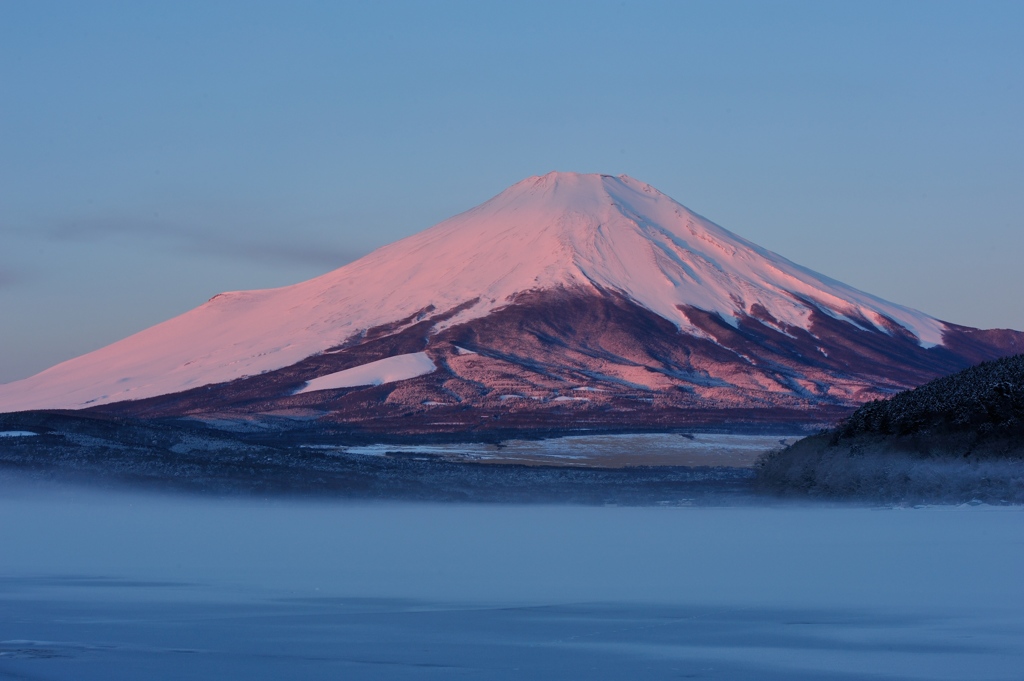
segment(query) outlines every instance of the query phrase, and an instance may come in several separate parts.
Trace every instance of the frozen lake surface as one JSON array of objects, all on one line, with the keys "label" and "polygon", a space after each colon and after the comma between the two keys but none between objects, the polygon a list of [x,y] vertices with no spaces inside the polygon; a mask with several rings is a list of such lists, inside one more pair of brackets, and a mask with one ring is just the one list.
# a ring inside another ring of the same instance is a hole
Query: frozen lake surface
[{"label": "frozen lake surface", "polygon": [[0,679],[641,679],[1021,679],[1024,662],[1024,514],[1021,508],[979,506],[884,509],[826,506],[662,508],[408,504],[219,499],[9,486],[0,490]]}]

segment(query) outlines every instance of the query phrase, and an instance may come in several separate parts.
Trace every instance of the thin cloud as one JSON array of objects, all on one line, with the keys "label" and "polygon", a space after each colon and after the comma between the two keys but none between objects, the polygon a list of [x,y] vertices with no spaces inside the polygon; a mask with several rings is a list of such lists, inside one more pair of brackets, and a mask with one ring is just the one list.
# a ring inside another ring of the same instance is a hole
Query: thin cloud
[{"label": "thin cloud", "polygon": [[59,241],[96,241],[108,238],[135,238],[168,242],[181,251],[196,254],[230,257],[273,264],[298,264],[324,269],[337,268],[360,257],[364,252],[338,248],[327,244],[291,243],[252,235],[251,230],[239,229],[232,233],[209,229],[205,230],[161,221],[116,219],[84,219],[63,223],[45,231],[46,237]]}]

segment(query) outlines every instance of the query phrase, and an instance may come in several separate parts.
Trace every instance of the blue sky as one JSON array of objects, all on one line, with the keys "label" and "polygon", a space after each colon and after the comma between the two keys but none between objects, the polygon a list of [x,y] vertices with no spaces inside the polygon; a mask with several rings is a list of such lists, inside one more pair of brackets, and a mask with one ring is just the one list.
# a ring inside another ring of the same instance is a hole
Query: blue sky
[{"label": "blue sky", "polygon": [[220,291],[275,286],[307,279],[479,203],[524,177],[555,169],[628,174],[648,182],[722,226],[815,270],[891,300],[964,325],[1024,328],[1024,125],[1024,4],[988,2],[724,3],[531,2],[500,3],[12,2],[0,3],[0,382],[21,378],[194,307]]}]

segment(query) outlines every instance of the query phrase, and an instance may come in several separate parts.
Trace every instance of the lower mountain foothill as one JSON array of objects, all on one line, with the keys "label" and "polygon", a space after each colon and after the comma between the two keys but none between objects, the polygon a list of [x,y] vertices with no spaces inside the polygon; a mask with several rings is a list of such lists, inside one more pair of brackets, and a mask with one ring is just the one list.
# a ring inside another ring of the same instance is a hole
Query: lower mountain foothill
[{"label": "lower mountain foothill", "polygon": [[765,456],[758,464],[758,485],[762,490],[787,495],[844,498],[868,498],[885,501],[1024,503],[1024,354],[983,363],[884,400],[867,402],[840,425]]}]

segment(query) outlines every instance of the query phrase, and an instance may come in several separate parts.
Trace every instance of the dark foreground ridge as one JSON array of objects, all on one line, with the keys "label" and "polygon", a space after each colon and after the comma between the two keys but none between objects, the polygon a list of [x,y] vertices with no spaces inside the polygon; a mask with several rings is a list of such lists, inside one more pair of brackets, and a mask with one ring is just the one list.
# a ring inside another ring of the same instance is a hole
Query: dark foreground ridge
[{"label": "dark foreground ridge", "polygon": [[[141,421],[70,413],[36,412],[0,415],[0,430],[29,430],[38,436],[0,438],[0,474],[32,479],[220,495],[259,496],[269,495],[328,496],[333,498],[455,502],[658,505],[733,503],[749,497],[753,475],[751,469],[719,467],[667,467],[585,468],[454,462],[434,456],[404,452],[400,441],[385,456],[369,456],[312,448],[295,443],[286,434],[234,433],[181,422]],[[354,437],[346,444],[359,444],[360,438]]]},{"label": "dark foreground ridge", "polygon": [[1024,503],[1024,354],[983,363],[884,400],[867,403],[837,428],[802,440],[761,460],[758,469],[758,488],[778,493],[836,497],[863,497],[884,500],[963,501],[974,499],[996,502]]}]

